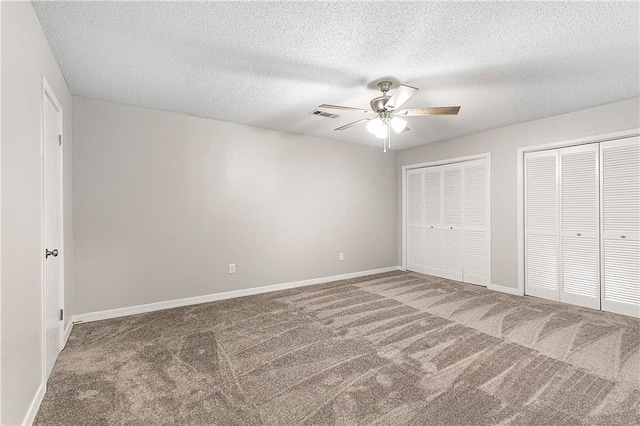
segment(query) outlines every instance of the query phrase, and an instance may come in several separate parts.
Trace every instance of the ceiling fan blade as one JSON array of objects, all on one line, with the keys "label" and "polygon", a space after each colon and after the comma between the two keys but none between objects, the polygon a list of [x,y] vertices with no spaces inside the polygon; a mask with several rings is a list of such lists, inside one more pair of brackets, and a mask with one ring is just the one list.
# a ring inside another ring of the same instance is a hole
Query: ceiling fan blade
[{"label": "ceiling fan blade", "polygon": [[399,87],[391,97],[385,104],[385,108],[391,110],[395,110],[399,108],[416,93],[420,89],[406,85],[400,85]]},{"label": "ceiling fan blade", "polygon": [[364,119],[358,120],[342,126],[335,129],[333,130],[345,130],[355,126],[363,123],[369,120],[370,119],[366,118]]},{"label": "ceiling fan blade", "polygon": [[396,112],[397,115],[408,116],[419,116],[442,115],[457,115],[461,107],[459,106],[449,106],[445,107],[440,107],[422,108],[408,109]]},{"label": "ceiling fan blade", "polygon": [[321,104],[318,108],[333,109],[351,111],[361,112],[365,113],[369,113],[373,111],[370,110],[354,107],[336,105],[326,104]]}]

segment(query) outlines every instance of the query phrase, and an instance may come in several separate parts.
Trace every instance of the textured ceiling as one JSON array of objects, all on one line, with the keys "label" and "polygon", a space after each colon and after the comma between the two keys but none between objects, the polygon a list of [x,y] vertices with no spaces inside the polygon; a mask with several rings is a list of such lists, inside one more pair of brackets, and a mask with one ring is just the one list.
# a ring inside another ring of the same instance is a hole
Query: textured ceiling
[{"label": "textured ceiling", "polygon": [[33,5],[73,94],[88,97],[256,126],[377,146],[382,144],[361,126],[336,133],[334,128],[363,117],[358,113],[340,111],[337,119],[309,115],[321,102],[366,107],[378,93],[374,84],[383,77],[421,89],[404,107],[462,105],[458,117],[408,117],[410,131],[394,137],[394,148],[400,149],[639,96],[639,3],[569,2],[526,3],[518,2],[460,3],[446,2],[351,2],[38,2]]}]

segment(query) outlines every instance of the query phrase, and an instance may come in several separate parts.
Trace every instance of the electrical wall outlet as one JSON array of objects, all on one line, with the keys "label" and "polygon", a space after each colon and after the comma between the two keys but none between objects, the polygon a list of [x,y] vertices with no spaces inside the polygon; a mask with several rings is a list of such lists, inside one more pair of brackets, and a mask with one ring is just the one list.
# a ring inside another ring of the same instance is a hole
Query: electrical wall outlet
[{"label": "electrical wall outlet", "polygon": [[230,274],[234,274],[236,271],[235,264],[231,263],[233,264],[229,264],[229,272]]},{"label": "electrical wall outlet", "polygon": [[340,252],[339,255],[339,260],[342,261],[344,260],[344,253]]}]

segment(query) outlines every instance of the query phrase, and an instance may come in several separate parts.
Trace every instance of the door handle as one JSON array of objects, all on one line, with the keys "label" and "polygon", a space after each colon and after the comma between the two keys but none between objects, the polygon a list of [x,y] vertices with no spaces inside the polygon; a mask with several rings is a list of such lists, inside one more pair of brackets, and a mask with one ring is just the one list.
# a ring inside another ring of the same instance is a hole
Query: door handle
[{"label": "door handle", "polygon": [[58,249],[51,250],[46,249],[45,252],[46,256],[44,257],[47,258],[50,256],[57,257],[59,253]]}]

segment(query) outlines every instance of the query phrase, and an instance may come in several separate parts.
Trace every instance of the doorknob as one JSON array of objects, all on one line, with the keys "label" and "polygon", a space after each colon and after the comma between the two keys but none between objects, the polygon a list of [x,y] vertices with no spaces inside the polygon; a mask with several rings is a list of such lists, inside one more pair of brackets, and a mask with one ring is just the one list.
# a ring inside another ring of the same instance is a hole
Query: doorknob
[{"label": "doorknob", "polygon": [[47,258],[50,256],[57,257],[59,253],[58,249],[55,249],[51,251],[47,249],[45,251],[46,256],[44,257]]}]

